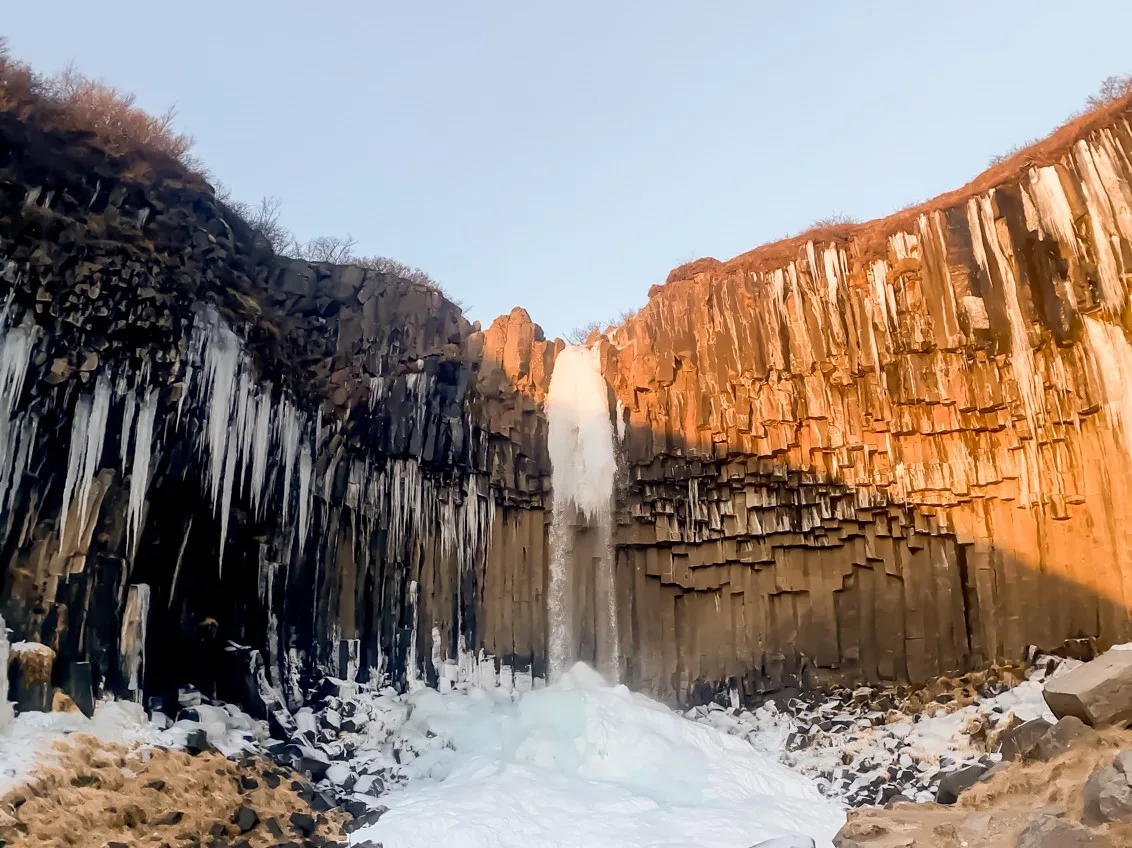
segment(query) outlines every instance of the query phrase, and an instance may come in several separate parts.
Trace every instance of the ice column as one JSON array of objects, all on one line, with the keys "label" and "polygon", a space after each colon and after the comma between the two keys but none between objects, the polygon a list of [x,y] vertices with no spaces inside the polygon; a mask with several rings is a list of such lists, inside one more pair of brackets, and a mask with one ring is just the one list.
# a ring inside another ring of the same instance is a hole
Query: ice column
[{"label": "ice column", "polygon": [[141,700],[145,660],[146,635],[150,601],[150,585],[142,583],[129,586],[125,611],[123,615],[120,639],[120,650],[122,673],[135,700]]},{"label": "ice column", "polygon": [[8,676],[7,671],[9,663],[9,644],[7,636],[7,631],[3,617],[0,617],[0,731],[4,730],[14,716],[14,710],[8,699]]},{"label": "ice column", "polygon": [[[551,558],[548,597],[549,678],[554,681],[574,658],[576,642],[573,625],[584,612],[576,608],[570,586],[592,578],[598,666],[616,681],[620,664],[617,635],[616,594],[614,590],[611,505],[616,469],[607,387],[601,372],[599,350],[570,345],[561,352],[556,360],[547,399],[548,441],[554,498],[550,536]],[[582,570],[592,568],[592,575]]]}]

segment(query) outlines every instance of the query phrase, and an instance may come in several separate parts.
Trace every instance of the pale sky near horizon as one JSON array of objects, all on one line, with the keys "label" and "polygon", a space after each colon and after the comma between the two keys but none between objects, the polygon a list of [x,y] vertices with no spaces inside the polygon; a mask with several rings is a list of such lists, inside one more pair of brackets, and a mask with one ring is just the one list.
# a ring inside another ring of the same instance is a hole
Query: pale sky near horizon
[{"label": "pale sky near horizon", "polygon": [[300,237],[352,233],[361,253],[387,255],[429,271],[484,324],[520,304],[552,335],[644,305],[648,289],[676,265],[703,255],[726,259],[835,213],[870,219],[959,186],[983,170],[991,156],[1047,133],[1081,105],[1107,75],[1132,73],[1132,1],[1115,0],[988,0],[765,3],[732,0],[535,3],[495,0],[423,2],[208,0],[179,4],[137,0],[46,0],[7,7],[0,28],[14,55],[49,73],[73,60],[82,71],[135,94],[153,112],[175,104],[180,128],[196,137],[196,153],[240,199],[280,196],[285,221]]}]

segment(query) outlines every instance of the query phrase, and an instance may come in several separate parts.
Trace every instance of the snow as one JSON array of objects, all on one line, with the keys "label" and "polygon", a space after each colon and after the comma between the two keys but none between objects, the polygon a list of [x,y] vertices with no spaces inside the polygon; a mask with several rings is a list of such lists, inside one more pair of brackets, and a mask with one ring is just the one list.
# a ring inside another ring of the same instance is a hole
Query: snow
[{"label": "snow", "polygon": [[49,765],[54,755],[53,747],[68,734],[79,733],[91,735],[106,744],[121,744],[131,747],[142,743],[155,741],[158,733],[157,727],[147,720],[142,706],[128,702],[106,702],[98,705],[93,718],[88,718],[78,712],[23,712],[16,716],[7,727],[0,731],[0,796],[16,784],[23,781],[34,768],[41,765]]},{"label": "snow", "polygon": [[522,693],[471,687],[444,693],[425,688],[403,697],[387,692],[370,698],[371,722],[355,760],[388,767],[395,763],[404,783],[380,798],[389,811],[376,823],[353,834],[354,842],[369,840],[400,848],[441,844],[467,848],[525,846],[712,846],[742,848],[775,837],[809,837],[827,847],[845,818],[840,806],[822,797],[812,783],[747,743],[715,728],[690,721],[649,698],[606,683],[593,671],[579,662],[548,688]]},{"label": "snow", "polygon": [[25,779],[38,767],[47,766],[60,754],[56,745],[72,733],[92,736],[105,745],[121,745],[133,750],[159,746],[170,748],[183,748],[188,734],[195,729],[204,729],[209,741],[225,756],[231,757],[254,749],[268,737],[266,722],[254,720],[232,705],[218,706],[202,705],[194,707],[200,720],[181,720],[173,723],[160,712],[148,717],[140,704],[128,701],[103,701],[97,705],[93,717],[88,718],[80,712],[24,712],[17,715],[6,727],[0,724],[0,796]]},{"label": "snow", "polygon": [[[1056,721],[1041,695],[1045,681],[1081,664],[1073,660],[1059,660],[1049,677],[1046,670],[1052,658],[1039,656],[1027,679],[1002,693],[950,711],[939,705],[934,715],[926,713],[890,720],[873,713],[882,723],[874,725],[869,715],[847,709],[844,703],[832,699],[790,715],[769,703],[752,711],[694,708],[689,715],[748,741],[757,749],[776,756],[793,769],[812,778],[826,796],[856,804],[865,796],[865,803],[883,803],[884,798],[869,785],[879,777],[884,787],[893,786],[918,801],[934,800],[935,788],[941,774],[955,767],[986,759],[986,750],[972,739],[971,732],[1004,726],[1013,714],[1020,722],[1036,718]],[[790,744],[791,737],[803,737],[804,745]],[[899,777],[892,778],[889,768],[898,768]],[[835,724],[828,730],[819,729],[828,722]]]}]

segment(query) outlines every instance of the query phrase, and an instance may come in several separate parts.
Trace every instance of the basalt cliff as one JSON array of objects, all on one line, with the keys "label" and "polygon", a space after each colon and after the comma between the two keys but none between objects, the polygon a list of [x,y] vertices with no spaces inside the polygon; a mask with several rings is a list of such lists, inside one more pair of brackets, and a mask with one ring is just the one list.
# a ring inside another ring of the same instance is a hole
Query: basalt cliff
[{"label": "basalt cliff", "polygon": [[[555,509],[546,396],[563,341],[547,339],[521,308],[480,330],[436,290],[386,273],[279,258],[199,180],[149,163],[104,155],[81,136],[44,132],[6,112],[0,118],[0,609],[13,639],[51,647],[55,683],[136,697],[165,694],[186,681],[263,712],[297,703],[314,675],[387,676],[396,683],[482,674],[529,681],[547,674],[555,517],[571,525],[569,654],[593,661],[612,632],[614,671],[629,685],[675,702],[704,698],[725,687],[745,696],[832,681],[916,681],[1080,639],[1106,645],[1132,638],[1132,342],[1132,110],[1124,102],[1081,119],[951,195],[880,221],[815,231],[724,262],[704,259],[675,271],[632,319],[589,341],[604,382],[617,462],[609,513],[611,540],[602,541],[588,513]],[[610,585],[594,566],[609,547]]]}]

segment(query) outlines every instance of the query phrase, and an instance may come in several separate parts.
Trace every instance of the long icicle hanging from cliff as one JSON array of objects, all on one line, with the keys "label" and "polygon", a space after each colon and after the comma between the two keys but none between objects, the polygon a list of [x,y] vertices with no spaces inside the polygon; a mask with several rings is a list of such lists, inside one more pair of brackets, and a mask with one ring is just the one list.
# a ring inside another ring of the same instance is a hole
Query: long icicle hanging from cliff
[{"label": "long icicle hanging from cliff", "polygon": [[598,665],[615,680],[619,674],[619,656],[612,556],[612,498],[616,468],[607,387],[601,372],[600,350],[574,346],[565,348],[556,359],[547,399],[548,447],[552,468],[553,506],[551,533],[551,561],[548,601],[549,678],[556,679],[566,668],[575,651],[573,624],[581,612],[572,601],[570,587],[575,579],[589,579],[589,574],[574,575],[582,565],[576,549],[584,533],[591,534],[594,565],[594,621],[598,636]]},{"label": "long icicle hanging from cliff", "polygon": [[37,421],[34,417],[27,415],[12,417],[22,392],[29,366],[40,332],[37,325],[28,322],[9,328],[9,316],[6,307],[0,319],[0,514],[6,516],[19,488],[35,437]]}]

